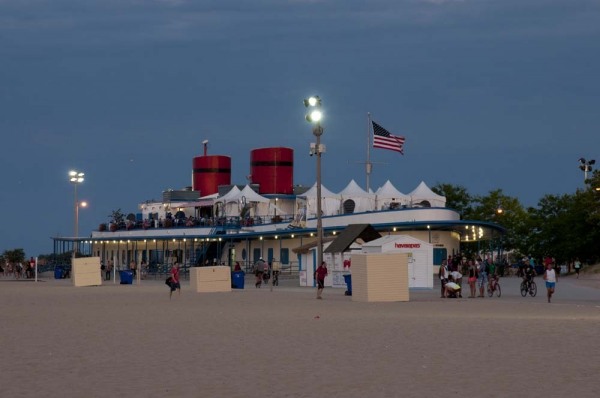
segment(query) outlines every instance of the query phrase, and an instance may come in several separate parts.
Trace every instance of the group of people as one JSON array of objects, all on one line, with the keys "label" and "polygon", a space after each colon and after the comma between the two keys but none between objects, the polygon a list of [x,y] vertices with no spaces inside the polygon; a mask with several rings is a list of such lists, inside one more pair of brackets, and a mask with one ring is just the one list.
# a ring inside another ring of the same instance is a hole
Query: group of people
[{"label": "group of people", "polygon": [[483,259],[479,257],[467,260],[464,256],[457,260],[460,256],[450,256],[448,260],[444,259],[439,271],[439,276],[441,283],[441,298],[447,298],[462,297],[462,289],[463,273],[468,275],[467,280],[469,287],[469,294],[468,298],[484,298],[486,289],[493,289],[493,285],[499,277],[500,271],[489,257]]},{"label": "group of people", "polygon": [[269,262],[271,263],[266,263],[261,256],[254,266],[254,273],[256,278],[255,283],[255,288],[260,288],[263,283],[268,285],[270,277],[273,276],[272,282],[273,286],[279,286],[279,278],[280,268],[279,264],[274,261]]},{"label": "group of people", "polygon": [[20,262],[13,263],[7,262],[3,265],[5,266],[0,265],[0,271],[5,277],[12,276],[16,279],[33,279],[35,276],[35,261],[33,257],[24,265]]},{"label": "group of people", "polygon": [[[451,255],[447,260],[443,259],[439,269],[438,275],[441,285],[441,298],[462,298],[462,288],[463,272],[468,274],[468,281],[470,293],[469,298],[473,298],[478,297],[483,298],[486,289],[493,289],[493,285],[499,277],[499,271],[495,266],[494,262],[489,258],[482,260],[480,256],[473,260],[467,260],[463,257],[460,261],[455,261]],[[556,280],[558,274],[556,270],[556,262],[550,257],[546,257],[544,260],[545,269],[543,278],[545,282],[547,291],[547,300],[550,303],[555,290]],[[529,258],[524,258],[519,268],[519,273],[522,278],[530,284],[536,274],[534,265],[531,263]]]}]

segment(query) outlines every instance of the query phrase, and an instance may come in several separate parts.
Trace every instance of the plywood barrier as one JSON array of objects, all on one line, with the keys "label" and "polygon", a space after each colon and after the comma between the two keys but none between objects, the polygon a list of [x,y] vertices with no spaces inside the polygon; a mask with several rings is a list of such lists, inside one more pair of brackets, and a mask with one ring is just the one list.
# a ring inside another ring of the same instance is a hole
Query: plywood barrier
[{"label": "plywood barrier", "polygon": [[87,257],[83,258],[79,258],[73,259],[71,274],[72,284],[77,287],[88,286],[97,286],[102,285],[101,271],[100,266],[100,257]]},{"label": "plywood barrier", "polygon": [[372,253],[370,254],[352,254],[352,300],[364,302],[376,302],[409,301],[408,274],[408,254],[404,253],[391,253],[387,254],[383,253],[379,254]]},{"label": "plywood barrier", "polygon": [[213,266],[209,267],[194,267],[190,268],[190,285],[192,289],[197,292],[227,292],[231,291],[231,268],[227,266]]}]

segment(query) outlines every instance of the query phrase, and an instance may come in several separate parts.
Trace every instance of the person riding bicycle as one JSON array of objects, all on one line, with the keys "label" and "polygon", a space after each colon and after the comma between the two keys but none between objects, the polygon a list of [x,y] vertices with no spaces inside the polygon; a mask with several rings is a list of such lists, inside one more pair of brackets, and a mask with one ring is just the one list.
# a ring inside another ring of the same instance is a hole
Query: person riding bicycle
[{"label": "person riding bicycle", "polygon": [[531,283],[533,279],[536,274],[534,267],[530,265],[529,265],[524,268],[523,280],[527,283],[528,289],[531,285]]}]

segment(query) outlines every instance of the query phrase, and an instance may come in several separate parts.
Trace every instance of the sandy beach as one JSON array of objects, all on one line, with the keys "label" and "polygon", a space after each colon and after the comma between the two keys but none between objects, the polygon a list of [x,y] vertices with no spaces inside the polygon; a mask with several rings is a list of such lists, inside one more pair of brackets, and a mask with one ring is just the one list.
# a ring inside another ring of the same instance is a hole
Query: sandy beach
[{"label": "sandy beach", "polygon": [[98,287],[73,287],[68,280],[43,279],[39,282],[0,279],[1,318],[0,381],[3,396],[8,397],[418,397],[442,396],[515,397],[600,397],[600,361],[597,357],[600,350],[600,279],[560,278],[553,303],[547,304],[542,279],[537,277],[539,289],[537,297],[520,297],[517,278],[501,278],[503,293],[501,298],[439,299],[439,289],[411,291],[410,303],[359,303],[344,295],[343,289],[325,288],[324,300],[315,300],[315,289],[298,287],[296,280],[286,280],[280,287],[255,289],[249,277],[245,289],[224,293],[194,293],[184,281],[181,295],[175,294],[170,301],[163,280],[145,280],[139,285],[121,285],[110,282]]}]

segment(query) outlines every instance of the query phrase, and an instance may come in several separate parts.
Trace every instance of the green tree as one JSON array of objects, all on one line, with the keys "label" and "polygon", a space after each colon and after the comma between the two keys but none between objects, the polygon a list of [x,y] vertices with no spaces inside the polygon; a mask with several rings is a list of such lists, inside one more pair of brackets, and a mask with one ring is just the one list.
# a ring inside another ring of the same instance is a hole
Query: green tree
[{"label": "green tree", "polygon": [[8,250],[4,251],[3,255],[4,259],[10,263],[19,263],[19,262],[23,263],[25,260],[25,253],[23,249],[21,248],[17,248],[19,249]]},{"label": "green tree", "polygon": [[496,250],[500,247],[504,251],[516,250],[520,252],[521,248],[525,244],[524,237],[527,233],[529,224],[529,218],[528,214],[517,198],[512,197],[505,195],[501,189],[491,191],[485,196],[474,196],[470,214],[470,219],[475,220],[484,221],[502,226],[505,230],[504,235],[494,235],[490,238],[491,244]]},{"label": "green tree", "polygon": [[462,218],[464,218],[471,212],[472,198],[465,187],[457,185],[439,183],[432,187],[432,191],[439,195],[445,196],[446,200],[446,207],[456,210],[460,213]]}]

